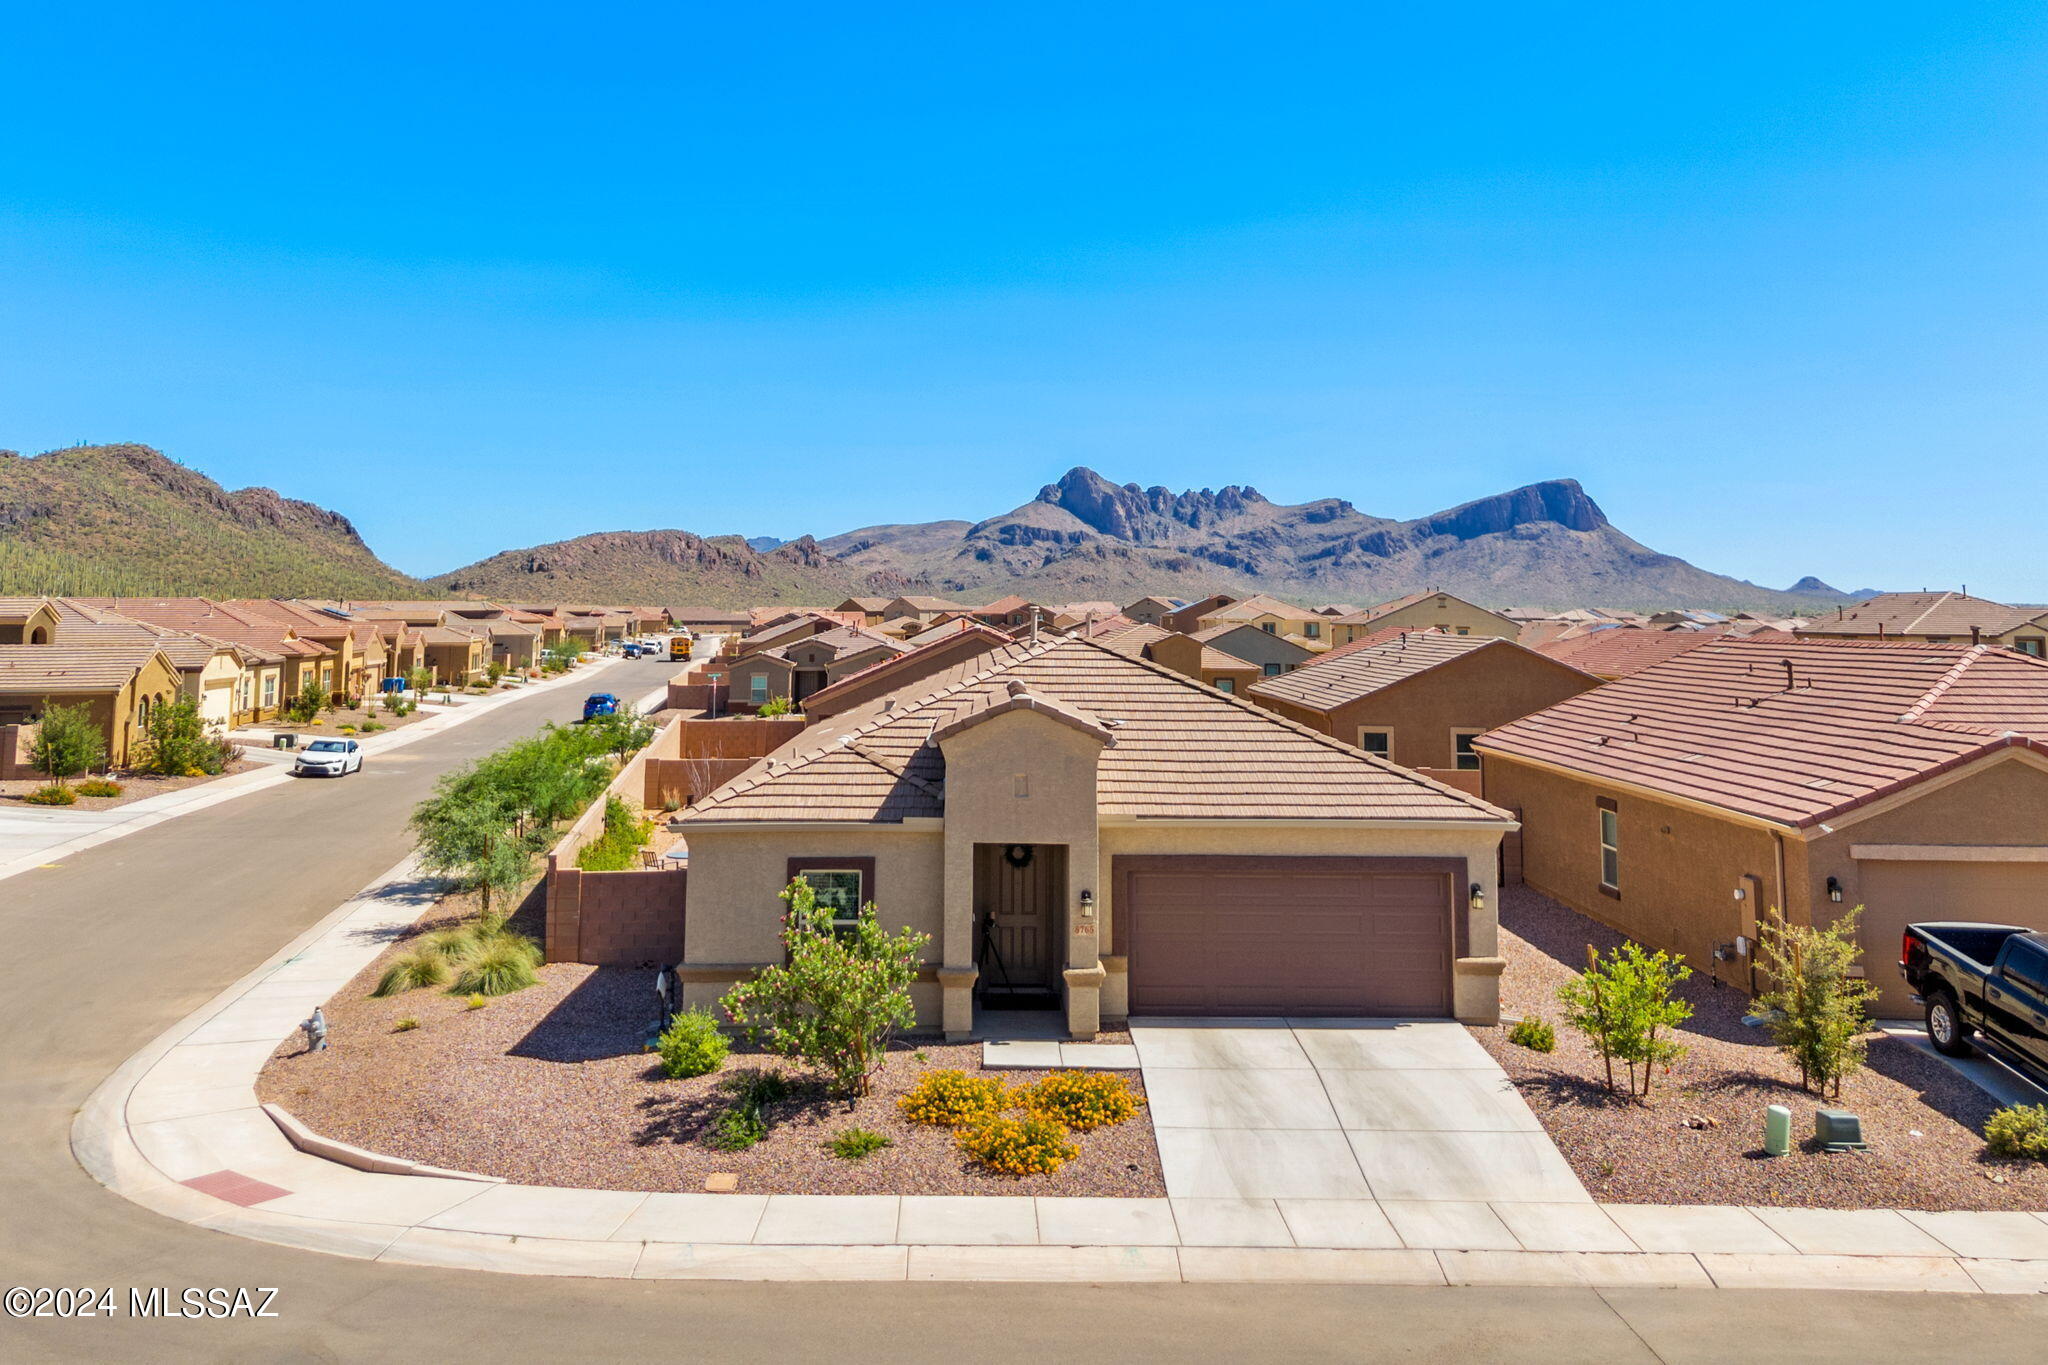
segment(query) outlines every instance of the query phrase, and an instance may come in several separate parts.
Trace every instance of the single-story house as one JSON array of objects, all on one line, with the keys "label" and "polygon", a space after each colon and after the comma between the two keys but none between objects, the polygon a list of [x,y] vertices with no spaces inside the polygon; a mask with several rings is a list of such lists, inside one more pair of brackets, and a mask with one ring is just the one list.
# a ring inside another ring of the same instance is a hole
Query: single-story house
[{"label": "single-story house", "polygon": [[849,597],[834,607],[836,613],[859,616],[866,625],[878,625],[885,619],[884,614],[893,599],[885,597]]},{"label": "single-story house", "polygon": [[156,708],[178,699],[182,684],[178,669],[155,642],[110,642],[87,644],[0,645],[0,727],[37,723],[50,705],[85,705],[102,730],[111,766],[120,767],[134,762],[150,716]]},{"label": "single-story house", "polygon": [[253,676],[247,679],[248,705],[242,708],[256,718],[274,715],[285,700],[301,692],[308,681],[331,691],[338,655],[333,646],[301,637],[288,621],[236,607],[231,603],[205,598],[121,598],[66,599],[150,624],[230,642],[254,654]]},{"label": "single-story house", "polygon": [[2016,607],[1955,592],[1905,592],[1881,594],[1798,623],[1797,632],[1802,639],[1912,639],[1935,643],[1996,644],[2041,658],[2048,653],[2048,613],[2032,607]]},{"label": "single-story house", "polygon": [[908,595],[891,599],[883,610],[883,620],[888,621],[909,617],[927,624],[940,615],[949,613],[973,615],[976,610],[970,606],[933,596]]},{"label": "single-story house", "polygon": [[1163,626],[1165,617],[1185,604],[1177,600],[1148,594],[1120,609],[1120,614],[1133,621],[1148,625]]},{"label": "single-story house", "polygon": [[1192,633],[1192,638],[1208,646],[1256,666],[1260,676],[1274,676],[1301,666],[1321,656],[1296,640],[1243,623],[1226,623]]},{"label": "single-story house", "polygon": [[1008,644],[964,665],[956,681],[933,689],[931,678],[815,725],[678,816],[691,848],[683,977],[689,1002],[705,1004],[780,954],[781,888],[803,874],[836,912],[874,902],[885,927],[909,926],[932,936],[914,996],[920,1025],[965,1038],[980,1004],[1058,1003],[1075,1038],[1135,1015],[1439,1016],[1491,1022],[1499,1009],[1494,886],[1500,842],[1514,822],[1493,806],[1147,662],[1077,637]]},{"label": "single-story house", "polygon": [[256,694],[247,675],[255,652],[229,642],[158,626],[61,598],[54,604],[62,620],[59,643],[69,645],[141,644],[157,646],[179,672],[181,695],[193,702],[201,719],[209,726],[224,730],[256,718],[249,702]]},{"label": "single-story house", "polygon": [[1332,618],[1333,643],[1340,645],[1388,629],[1438,629],[1447,634],[1484,636],[1515,640],[1520,636],[1519,623],[1445,592],[1432,590],[1413,593],[1353,614]]},{"label": "single-story house", "polygon": [[1881,989],[1880,1016],[1916,1013],[1896,969],[1901,932],[1913,920],[1977,920],[2048,928],[2048,663],[2005,649],[1920,643],[1830,642],[1724,637],[1480,737],[1487,800],[1520,813],[1522,874],[1531,886],[1651,947],[1681,952],[1694,969],[1748,989],[1759,917],[1775,905],[1794,923],[1824,923],[1846,908],[1862,905],[1863,969]]},{"label": "single-story house", "polygon": [[733,661],[727,670],[728,706],[735,712],[753,712],[776,696],[799,704],[815,693],[882,660],[906,652],[904,644],[865,628],[838,626],[813,635],[799,637],[781,645],[750,652]]},{"label": "single-story house", "polygon": [[1306,726],[1404,766],[1444,774],[1466,773],[1475,791],[1481,761],[1471,746],[1478,735],[1599,686],[1599,679],[1504,639],[1481,636],[1454,636],[1432,630],[1394,632],[1341,647],[1296,670],[1252,683],[1250,699]]},{"label": "single-story house", "polygon": [[675,626],[693,633],[713,633],[723,635],[743,633],[750,628],[751,618],[748,612],[699,607],[671,607],[668,612]]},{"label": "single-story house", "polygon": [[808,718],[816,720],[834,716],[885,696],[904,691],[1011,643],[1008,635],[986,626],[971,626],[927,644],[879,660],[832,683],[805,698],[801,707]]}]

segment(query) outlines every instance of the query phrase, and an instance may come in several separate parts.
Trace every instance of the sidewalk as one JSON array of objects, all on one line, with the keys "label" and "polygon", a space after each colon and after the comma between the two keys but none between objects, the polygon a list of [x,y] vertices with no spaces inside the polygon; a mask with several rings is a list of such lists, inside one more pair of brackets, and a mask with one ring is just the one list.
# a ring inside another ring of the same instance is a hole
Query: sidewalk
[{"label": "sidewalk", "polygon": [[[258,768],[197,786],[167,793],[103,811],[44,810],[30,807],[0,812],[0,881],[197,810],[290,781],[289,758],[269,749],[251,752]],[[589,682],[616,660],[607,659],[592,667],[509,691],[471,699],[388,735],[359,737],[368,757],[383,754],[540,691],[553,690],[577,682]],[[643,711],[666,700],[665,687],[640,699]]]},{"label": "sidewalk", "polygon": [[340,1164],[297,1149],[255,1099],[254,1081],[276,1044],[410,925],[434,890],[400,865],[126,1062],[90,1098],[74,1122],[72,1144],[80,1164],[113,1190],[168,1217],[255,1240],[397,1264],[595,1277],[819,1280],[1290,1281],[1440,1285],[1842,1289],[1998,1293],[2048,1293],[2048,1214],[1761,1209],[1469,1199],[1406,1209],[1400,1219],[1362,1217],[1363,1199],[925,1197],[643,1193],[534,1187],[450,1174],[404,1175]]}]

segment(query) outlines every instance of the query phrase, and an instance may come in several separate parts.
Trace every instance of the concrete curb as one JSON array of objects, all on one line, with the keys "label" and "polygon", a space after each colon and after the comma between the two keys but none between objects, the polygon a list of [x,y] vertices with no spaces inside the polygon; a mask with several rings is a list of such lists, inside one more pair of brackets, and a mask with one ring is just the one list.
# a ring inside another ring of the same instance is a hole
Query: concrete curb
[{"label": "concrete curb", "polygon": [[[116,824],[92,831],[0,865],[0,881],[223,802],[294,780],[288,769],[271,769],[237,774],[200,787],[149,798],[126,808],[127,816]],[[373,757],[433,735],[540,690],[553,690],[579,678],[577,672],[463,703],[379,741],[367,742],[366,753]],[[641,710],[657,696],[665,701],[665,686],[642,697]],[[622,660],[608,660],[596,666],[600,670]]]},{"label": "concrete curb", "polygon": [[2048,1214],[1521,1203],[1410,1205],[1400,1233],[1344,1226],[1342,1201],[781,1195],[624,1192],[530,1186],[426,1167],[323,1139],[255,1097],[255,1079],[276,1045],[415,920],[433,890],[408,858],[130,1058],[91,1095],[72,1124],[72,1147],[79,1164],[115,1193],[176,1220],[254,1240],[368,1260],[524,1274],[647,1279],[1124,1282],[1325,1282],[1448,1286],[1770,1288],[2048,1294]]}]

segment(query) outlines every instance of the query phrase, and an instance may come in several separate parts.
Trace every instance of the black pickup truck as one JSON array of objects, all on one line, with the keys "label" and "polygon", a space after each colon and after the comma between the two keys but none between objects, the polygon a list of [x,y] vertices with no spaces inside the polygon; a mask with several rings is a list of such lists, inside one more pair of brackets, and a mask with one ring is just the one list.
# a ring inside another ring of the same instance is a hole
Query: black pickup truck
[{"label": "black pickup truck", "polygon": [[1935,1049],[1950,1056],[1968,1056],[1974,1032],[1985,1044],[2040,1077],[2048,1077],[2048,935],[2018,927],[1970,923],[1921,923],[1909,925],[1902,936],[1900,971],[1925,1009],[1928,1036]]}]

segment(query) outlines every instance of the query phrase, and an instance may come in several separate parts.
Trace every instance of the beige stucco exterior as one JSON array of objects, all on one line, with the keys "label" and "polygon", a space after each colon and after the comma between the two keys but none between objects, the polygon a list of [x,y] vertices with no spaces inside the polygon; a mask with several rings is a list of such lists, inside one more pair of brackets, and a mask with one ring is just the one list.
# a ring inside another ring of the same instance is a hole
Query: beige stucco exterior
[{"label": "beige stucco exterior", "polygon": [[1436,593],[1422,600],[1375,616],[1369,621],[1338,617],[1332,627],[1332,645],[1341,645],[1364,636],[1391,629],[1439,629],[1455,635],[1484,635],[1513,640],[1519,637],[1519,627],[1512,621],[1447,593]]}]

